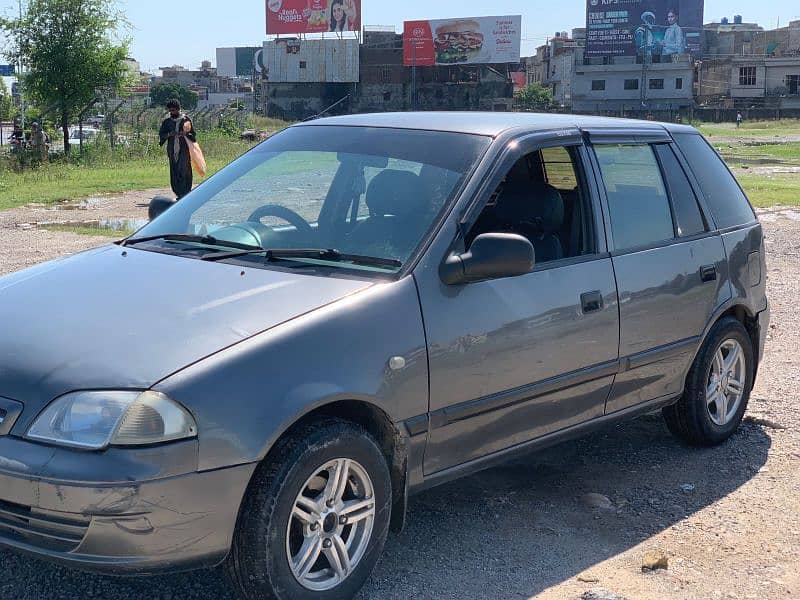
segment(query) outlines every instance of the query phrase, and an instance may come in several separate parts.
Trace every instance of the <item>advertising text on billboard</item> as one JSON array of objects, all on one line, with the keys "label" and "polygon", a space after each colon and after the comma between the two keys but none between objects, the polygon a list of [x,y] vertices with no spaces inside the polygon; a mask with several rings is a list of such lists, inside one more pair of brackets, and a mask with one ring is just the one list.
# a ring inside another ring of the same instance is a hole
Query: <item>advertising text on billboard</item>
[{"label": "advertising text on billboard", "polygon": [[356,31],[361,31],[361,0],[266,0],[266,33],[270,35]]},{"label": "advertising text on billboard", "polygon": [[701,55],[704,0],[587,0],[587,56],[657,56],[668,57],[686,54],[697,56]]},{"label": "advertising text on billboard", "polygon": [[425,66],[459,64],[481,64],[518,63],[520,59],[521,37],[521,16],[503,16],[499,17],[482,17],[442,20],[410,21],[404,23],[404,65],[409,66]]}]

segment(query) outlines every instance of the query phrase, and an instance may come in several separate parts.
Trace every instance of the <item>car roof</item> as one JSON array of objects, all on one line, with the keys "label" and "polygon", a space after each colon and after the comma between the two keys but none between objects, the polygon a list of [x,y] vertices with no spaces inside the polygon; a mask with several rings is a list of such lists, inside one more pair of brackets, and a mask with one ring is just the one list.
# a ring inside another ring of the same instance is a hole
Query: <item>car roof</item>
[{"label": "car roof", "polygon": [[322,126],[326,125],[412,129],[464,133],[496,137],[507,131],[515,129],[525,129],[531,131],[543,131],[573,127],[581,129],[596,128],[634,128],[639,131],[644,130],[679,132],[688,133],[697,131],[689,126],[640,120],[566,114],[506,112],[432,112],[421,112],[371,113],[322,118],[298,124],[297,126]]}]

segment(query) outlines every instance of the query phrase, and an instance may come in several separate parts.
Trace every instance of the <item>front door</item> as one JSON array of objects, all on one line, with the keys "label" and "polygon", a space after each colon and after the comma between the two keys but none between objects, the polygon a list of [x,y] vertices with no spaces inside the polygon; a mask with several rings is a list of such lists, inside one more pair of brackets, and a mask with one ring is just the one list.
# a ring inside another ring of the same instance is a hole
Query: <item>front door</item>
[{"label": "front door", "polygon": [[535,272],[519,277],[454,286],[443,284],[434,268],[422,269],[417,277],[427,336],[430,366],[430,434],[423,466],[426,476],[503,450],[557,430],[601,416],[617,368],[619,331],[617,297],[612,264],[597,229],[597,213],[583,168],[586,155],[578,135],[573,144],[528,148],[510,156],[496,174],[497,182],[489,185],[485,206],[462,240],[465,248],[481,233],[512,232],[529,237],[537,253]]},{"label": "front door", "polygon": [[684,167],[670,143],[604,143],[593,136],[594,149],[610,222],[612,253],[620,300],[620,372],[615,381],[605,412],[612,413],[651,400],[674,397],[683,391],[685,375],[701,341],[701,337],[714,310],[725,300],[727,271],[724,248],[720,235],[710,231]]}]

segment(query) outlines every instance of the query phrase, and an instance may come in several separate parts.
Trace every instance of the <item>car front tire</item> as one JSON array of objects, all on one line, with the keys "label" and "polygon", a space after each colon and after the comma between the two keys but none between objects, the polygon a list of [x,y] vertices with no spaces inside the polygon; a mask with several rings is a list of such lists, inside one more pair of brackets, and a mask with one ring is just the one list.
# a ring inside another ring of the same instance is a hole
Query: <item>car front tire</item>
[{"label": "car front tire", "polygon": [[676,404],[663,409],[663,415],[670,432],[691,445],[705,447],[719,445],[728,439],[740,425],[746,410],[754,380],[754,353],[751,339],[742,324],[734,318],[725,318],[718,322],[711,330],[688,374],[684,394]]},{"label": "car front tire", "polygon": [[326,600],[351,598],[358,592],[371,573],[382,551],[388,531],[391,511],[391,482],[386,460],[376,441],[361,426],[339,419],[324,419],[304,425],[279,441],[267,461],[257,470],[243,503],[227,568],[240,597],[247,600]]}]

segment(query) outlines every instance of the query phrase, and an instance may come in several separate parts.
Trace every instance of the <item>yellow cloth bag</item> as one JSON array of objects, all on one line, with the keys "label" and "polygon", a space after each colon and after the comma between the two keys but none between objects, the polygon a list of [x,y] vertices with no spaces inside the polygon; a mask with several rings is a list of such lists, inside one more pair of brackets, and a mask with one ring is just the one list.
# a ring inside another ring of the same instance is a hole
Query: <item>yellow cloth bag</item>
[{"label": "yellow cloth bag", "polygon": [[[189,151],[192,168],[200,177],[205,177],[207,168],[206,161],[203,152],[198,143],[186,138]],[[188,133],[191,129],[191,124],[187,121],[184,125],[184,131]]]}]

